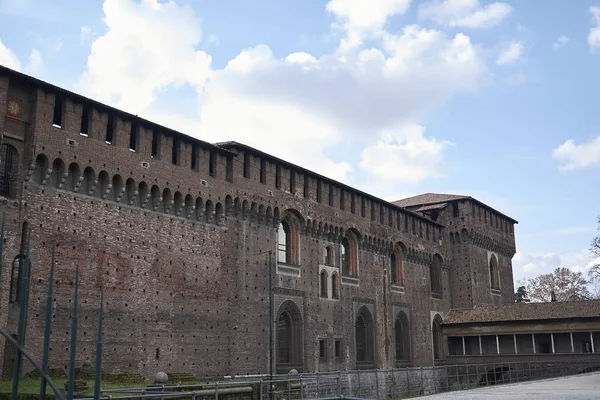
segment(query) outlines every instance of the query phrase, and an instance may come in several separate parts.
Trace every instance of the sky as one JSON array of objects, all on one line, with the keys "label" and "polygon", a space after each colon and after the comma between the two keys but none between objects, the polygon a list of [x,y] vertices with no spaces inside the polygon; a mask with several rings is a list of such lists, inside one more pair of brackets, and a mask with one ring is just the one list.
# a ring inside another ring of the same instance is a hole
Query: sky
[{"label": "sky", "polygon": [[0,0],[0,63],[207,141],[239,141],[391,201],[426,192],[470,195],[519,221],[515,229],[517,252],[513,260],[515,283],[564,266],[585,273],[593,263],[588,248],[597,231],[600,190],[600,106],[593,100],[600,92],[600,0],[491,1],[481,0],[89,0]]}]

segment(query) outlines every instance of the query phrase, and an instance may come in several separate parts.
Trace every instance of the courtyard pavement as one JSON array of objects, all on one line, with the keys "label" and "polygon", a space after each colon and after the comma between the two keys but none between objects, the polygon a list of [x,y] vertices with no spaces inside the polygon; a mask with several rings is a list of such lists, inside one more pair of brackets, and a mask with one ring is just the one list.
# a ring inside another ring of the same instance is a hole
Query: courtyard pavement
[{"label": "courtyard pavement", "polygon": [[482,388],[444,393],[421,397],[417,397],[420,399],[433,400],[477,400],[481,399],[488,400],[549,399],[581,400],[596,399],[600,399],[600,372],[591,373],[573,376],[518,383],[514,384],[507,384]]}]

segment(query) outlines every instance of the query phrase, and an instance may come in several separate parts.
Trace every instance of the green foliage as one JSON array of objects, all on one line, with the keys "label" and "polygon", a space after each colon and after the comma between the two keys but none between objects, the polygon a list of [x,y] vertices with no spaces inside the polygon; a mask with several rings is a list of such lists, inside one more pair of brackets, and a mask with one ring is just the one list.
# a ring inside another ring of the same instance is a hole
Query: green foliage
[{"label": "green foliage", "polygon": [[525,286],[520,286],[517,290],[515,294],[515,302],[518,303],[524,302],[528,303],[531,301],[528,297],[527,291]]}]

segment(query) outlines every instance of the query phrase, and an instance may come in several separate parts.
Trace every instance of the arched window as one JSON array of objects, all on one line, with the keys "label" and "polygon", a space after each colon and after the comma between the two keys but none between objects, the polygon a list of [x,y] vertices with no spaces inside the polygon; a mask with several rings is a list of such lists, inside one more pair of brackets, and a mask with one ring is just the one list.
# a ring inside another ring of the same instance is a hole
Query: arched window
[{"label": "arched window", "polygon": [[123,181],[120,175],[116,174],[117,175],[114,175],[112,180],[111,195],[110,199],[114,201],[119,202],[121,198],[123,189]]},{"label": "arched window", "polygon": [[148,185],[143,181],[139,184],[138,188],[138,192],[136,204],[138,206],[141,208],[146,208],[148,199],[149,195],[148,190]]},{"label": "arched window", "polygon": [[356,319],[355,324],[356,361],[357,367],[359,369],[366,369],[374,367],[374,362],[373,323],[371,314],[366,307],[362,307],[359,312]]},{"label": "arched window", "polygon": [[54,160],[52,167],[52,172],[50,178],[50,184],[52,187],[61,188],[62,186],[62,181],[64,173],[64,162],[58,158]]},{"label": "arched window", "polygon": [[342,274],[350,276],[358,276],[358,240],[356,234],[350,230],[346,234],[342,241],[341,254]]},{"label": "arched window", "polygon": [[205,205],[205,222],[209,223],[213,221],[213,205],[211,200],[207,200],[207,201]]},{"label": "arched window", "polygon": [[433,297],[442,297],[443,290],[442,279],[442,273],[441,269],[442,261],[441,257],[437,253],[433,258],[430,269],[431,293]]},{"label": "arched window", "polygon": [[138,195],[137,186],[133,178],[128,178],[126,182],[126,204],[131,205],[133,205],[134,202],[137,195]]},{"label": "arched window", "polygon": [[328,275],[327,273],[324,269],[320,274],[320,296],[323,298],[328,298]]},{"label": "arched window", "polygon": [[339,277],[337,273],[333,273],[332,276],[332,298],[337,299],[339,298]]},{"label": "arched window", "polygon": [[160,210],[166,214],[167,214],[171,213],[172,209],[172,198],[171,191],[167,188],[166,187],[163,191],[162,196],[162,210]]},{"label": "arched window", "polygon": [[277,259],[279,263],[298,265],[299,263],[299,231],[298,224],[299,224],[297,216],[293,212],[285,211],[278,228],[277,242],[278,254]]},{"label": "arched window", "polygon": [[278,373],[288,373],[291,369],[295,369],[302,373],[302,319],[298,308],[293,302],[288,300],[280,307],[277,319],[277,336],[276,340],[277,370]]},{"label": "arched window", "polygon": [[400,312],[396,318],[394,327],[395,333],[395,347],[396,363],[399,364],[405,363],[410,360],[410,340],[408,320],[404,312]]},{"label": "arched window", "polygon": [[103,198],[104,198],[107,193],[109,182],[109,177],[107,172],[105,171],[101,171],[98,176],[98,183],[96,187],[96,197]]},{"label": "arched window", "polygon": [[35,167],[32,178],[33,182],[37,184],[42,184],[44,181],[48,167],[48,160],[46,156],[42,154],[37,156],[36,161]]},{"label": "arched window", "polygon": [[497,260],[495,255],[492,254],[490,258],[489,267],[490,281],[490,285],[491,289],[498,290],[500,290],[500,280],[498,264]]},{"label": "arched window", "polygon": [[68,190],[72,191],[76,191],[79,189],[80,169],[77,163],[71,163],[69,166],[68,171],[68,175],[65,189]]},{"label": "arched window", "polygon": [[403,254],[402,245],[398,242],[394,247],[394,249],[390,257],[391,270],[391,274],[392,284],[404,285],[403,262]]},{"label": "arched window", "polygon": [[442,348],[441,324],[441,317],[438,315],[436,315],[433,321],[432,326],[432,335],[433,355],[435,360],[441,359],[443,351]]},{"label": "arched window", "polygon": [[333,265],[333,248],[330,246],[326,246],[324,250],[324,261],[325,265]]},{"label": "arched window", "polygon": [[6,144],[3,144],[0,148],[0,195],[11,198],[15,197],[16,185],[18,170],[18,152],[14,147]]}]

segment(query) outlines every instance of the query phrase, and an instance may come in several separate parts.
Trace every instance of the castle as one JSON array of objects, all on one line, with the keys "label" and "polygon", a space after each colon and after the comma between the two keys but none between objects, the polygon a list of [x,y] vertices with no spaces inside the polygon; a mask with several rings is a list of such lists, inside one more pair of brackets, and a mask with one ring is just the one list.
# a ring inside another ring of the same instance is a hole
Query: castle
[{"label": "castle", "polygon": [[[46,292],[52,249],[56,245],[55,295],[50,367],[66,368],[69,356],[71,301],[74,290],[75,268],[79,267],[80,297],[77,363],[93,359],[100,290],[104,287],[104,369],[110,372],[130,372],[149,376],[160,370],[188,372],[204,376],[297,371],[308,372],[432,365],[447,354],[440,323],[451,310],[470,310],[477,306],[513,303],[512,258],[515,252],[514,225],[516,221],[470,196],[426,194],[391,203],[237,142],[208,143],[6,68],[0,66],[0,181],[1,211],[5,216],[5,236],[0,294],[0,327],[16,334],[19,306],[18,294],[24,255],[30,231],[31,267],[26,346],[35,356],[41,357]],[[8,377],[12,370],[11,347],[0,340],[1,374]]]}]

